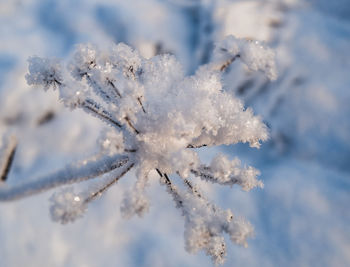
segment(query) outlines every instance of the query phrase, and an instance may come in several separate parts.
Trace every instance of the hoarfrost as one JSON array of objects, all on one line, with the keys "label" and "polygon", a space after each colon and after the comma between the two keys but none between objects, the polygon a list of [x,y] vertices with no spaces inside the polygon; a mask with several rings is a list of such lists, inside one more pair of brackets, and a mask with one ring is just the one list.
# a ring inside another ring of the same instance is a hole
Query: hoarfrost
[{"label": "hoarfrost", "polygon": [[[246,109],[241,101],[225,91],[222,81],[223,70],[238,56],[251,70],[262,70],[269,78],[274,79],[276,74],[272,51],[256,43],[238,39],[230,36],[217,46],[215,61],[201,67],[191,76],[185,76],[182,66],[173,55],[161,55],[148,59],[141,57],[139,53],[125,44],[113,45],[108,51],[102,51],[92,45],[78,45],[67,67],[58,61],[36,57],[29,58],[29,72],[26,77],[28,84],[39,85],[46,90],[51,87],[59,90],[59,99],[72,109],[80,109],[106,123],[110,127],[99,140],[101,151],[95,158],[80,165],[71,165],[67,169],[31,182],[17,186],[0,188],[0,200],[6,201],[32,195],[57,186],[87,180],[109,172],[112,176],[107,181],[101,182],[96,191],[88,194],[75,194],[72,189],[65,189],[51,197],[51,215],[53,220],[65,223],[71,222],[83,215],[89,202],[95,199],[133,168],[136,169],[137,181],[131,190],[126,193],[121,208],[122,213],[128,218],[135,214],[141,216],[150,208],[146,190],[149,182],[149,175],[155,171],[159,174],[160,183],[165,186],[185,218],[185,241],[187,251],[192,252],[203,250],[210,256],[215,264],[223,264],[226,253],[226,246],[223,234],[228,234],[232,242],[245,246],[247,238],[253,235],[253,227],[243,219],[236,218],[230,210],[224,211],[206,199],[190,178],[199,177],[204,180],[225,185],[237,184],[247,191],[255,187],[262,187],[263,183],[257,179],[259,172],[252,167],[242,167],[238,158],[231,161],[221,154],[213,159],[209,166],[202,164],[196,148],[246,142],[252,147],[260,147],[260,142],[268,138],[267,128],[258,116],[254,115],[251,109]],[[176,186],[173,182],[174,176],[181,181],[187,190]],[[222,65],[217,67],[218,61]]]},{"label": "hoarfrost", "polygon": [[254,71],[258,70],[263,72],[271,80],[277,80],[277,72],[275,62],[275,55],[273,51],[258,41],[235,38],[234,36],[230,35],[222,41],[217,43],[215,47],[214,54],[214,59],[220,62],[225,61],[229,61],[238,57],[246,64],[248,68]]}]

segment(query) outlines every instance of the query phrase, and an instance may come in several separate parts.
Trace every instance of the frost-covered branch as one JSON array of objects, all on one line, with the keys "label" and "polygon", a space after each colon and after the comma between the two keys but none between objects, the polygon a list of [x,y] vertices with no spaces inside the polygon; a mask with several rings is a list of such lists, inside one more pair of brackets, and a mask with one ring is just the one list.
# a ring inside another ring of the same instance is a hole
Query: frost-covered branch
[{"label": "frost-covered branch", "polygon": [[[240,58],[240,54],[237,54],[235,55],[230,58],[219,67],[220,71],[224,71],[238,58]],[[227,52],[226,49],[222,49],[222,51]]]},{"label": "frost-covered branch", "polygon": [[183,213],[186,211],[184,210],[183,209],[183,200],[181,197],[177,187],[172,183],[167,174],[163,173],[165,174],[161,173],[157,168],[157,171],[160,177],[160,182],[161,184],[166,186],[167,188],[167,192],[172,196],[173,200],[176,204],[177,209],[178,208],[181,208]]},{"label": "frost-covered branch", "polygon": [[258,170],[250,166],[248,167],[242,167],[239,159],[235,158],[234,160],[230,161],[223,155],[219,155],[214,158],[209,166],[203,165],[199,166],[196,170],[192,169],[191,171],[194,175],[199,177],[203,180],[223,185],[227,185],[231,186],[237,184],[241,186],[243,190],[248,191],[255,187],[259,187],[263,188],[263,184],[261,180],[257,180],[257,176],[261,173]]},{"label": "frost-covered branch", "polygon": [[207,255],[210,256],[215,265],[223,264],[226,253],[226,245],[223,234],[225,233],[230,236],[231,241],[243,246],[247,246],[247,238],[253,237],[253,229],[250,223],[241,218],[236,218],[230,210],[223,210],[208,201],[199,190],[199,189],[186,179],[184,181],[189,190],[186,194],[173,185],[169,178],[166,174],[160,174],[162,184],[166,185],[167,191],[172,197],[176,204],[176,207],[180,209],[185,219],[185,246],[187,251],[191,253],[195,253],[200,250],[204,250]]},{"label": "frost-covered branch", "polygon": [[66,188],[54,194],[50,199],[51,204],[50,211],[52,220],[64,224],[71,222],[73,222],[77,219],[83,216],[86,210],[89,203],[98,198],[113,185],[119,181],[135,164],[129,162],[124,165],[118,169],[109,173],[107,178],[103,180],[103,183],[97,185],[95,188],[91,189],[87,192],[78,193],[78,194],[74,192],[73,188]]},{"label": "frost-covered branch", "polygon": [[104,184],[100,185],[100,188],[99,188],[93,192],[91,192],[91,194],[82,201],[86,204],[87,204],[100,196],[106,191],[113,185],[118,182],[120,178],[122,178],[125,174],[131,170],[134,165],[134,163],[129,163],[120,170],[118,174],[115,174],[115,177],[110,180],[109,180]]},{"label": "frost-covered branch", "polygon": [[217,63],[224,62],[219,68],[222,71],[226,69],[235,59],[239,58],[245,63],[247,67],[253,71],[257,71],[258,70],[264,73],[271,80],[276,80],[277,76],[275,61],[275,55],[273,51],[269,48],[265,46],[261,43],[257,41],[247,40],[235,38],[234,36],[229,36],[221,42],[216,43],[214,53],[214,59]]},{"label": "frost-covered branch", "polygon": [[93,100],[91,99],[87,99],[81,103],[79,103],[79,106],[81,106],[83,110],[102,120],[103,121],[107,122],[106,123],[119,128],[122,128],[122,125],[117,121],[113,119],[111,114],[107,111],[100,105]]},{"label": "frost-covered branch", "polygon": [[98,160],[94,160],[81,164],[73,164],[68,166],[64,169],[52,174],[44,176],[39,179],[12,186],[8,186],[4,185],[0,187],[0,201],[8,201],[20,199],[29,196],[63,185],[75,183],[87,180],[96,177],[120,167],[127,163],[130,159],[126,156],[121,156],[106,156]]}]

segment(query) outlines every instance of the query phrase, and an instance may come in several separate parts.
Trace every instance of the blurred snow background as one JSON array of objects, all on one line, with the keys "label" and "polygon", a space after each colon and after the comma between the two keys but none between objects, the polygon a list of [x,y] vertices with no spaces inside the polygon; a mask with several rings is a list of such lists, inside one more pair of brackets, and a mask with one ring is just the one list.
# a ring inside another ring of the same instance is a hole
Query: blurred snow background
[{"label": "blurred snow background", "polygon": [[[260,73],[251,73],[237,61],[225,74],[225,83],[231,92],[241,98],[259,114],[270,127],[271,137],[258,151],[245,145],[204,150],[203,158],[208,158],[221,150],[259,169],[266,188],[246,193],[237,188],[229,189],[211,185],[205,187],[212,200],[251,221],[255,227],[256,236],[246,249],[229,244],[227,266],[350,266],[350,118],[350,1],[298,0],[238,0],[234,1],[188,0],[92,0],[88,1],[78,0],[0,0],[0,133],[11,132],[18,136],[19,146],[8,183],[17,183],[60,168],[69,162],[84,159],[95,152],[100,123],[78,111],[70,112],[59,105],[55,93],[46,93],[27,86],[24,78],[28,56],[35,55],[63,58],[68,55],[77,43],[88,42],[103,46],[111,42],[124,42],[138,48],[145,57],[167,52],[176,55],[190,74],[200,65],[209,59],[213,43],[228,34],[264,41],[276,50],[279,75],[278,81],[268,82]],[[71,225],[61,226],[50,221],[48,211],[50,192],[13,203],[0,203],[0,267],[19,266],[212,266],[211,260],[203,254],[191,255],[185,252],[183,242],[183,220],[180,213],[160,186],[153,187],[149,193],[152,203],[151,211],[142,219],[123,220],[119,211],[123,191],[134,181],[133,175],[129,175],[92,205],[84,218]]]}]

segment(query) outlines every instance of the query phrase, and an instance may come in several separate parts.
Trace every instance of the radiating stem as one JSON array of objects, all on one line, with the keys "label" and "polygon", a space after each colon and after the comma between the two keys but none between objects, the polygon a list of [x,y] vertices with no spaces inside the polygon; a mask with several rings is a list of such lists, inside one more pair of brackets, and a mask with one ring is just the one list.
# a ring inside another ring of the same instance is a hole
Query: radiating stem
[{"label": "radiating stem", "polygon": [[94,101],[95,100],[89,99],[87,99],[80,104],[84,111],[93,115],[94,116],[95,116],[109,124],[118,128],[122,128],[122,124],[112,118],[112,115],[99,104]]},{"label": "radiating stem", "polygon": [[86,78],[88,82],[88,83],[96,94],[100,96],[107,104],[111,103],[115,103],[116,105],[116,100],[115,95],[113,96],[111,95],[106,91],[94,80],[93,80],[87,73]]},{"label": "radiating stem", "polygon": [[125,167],[124,170],[116,176],[113,180],[109,181],[98,189],[97,191],[93,192],[90,196],[83,200],[84,204],[86,204],[94,200],[104,193],[107,190],[113,185],[118,182],[120,178],[121,178],[128,172],[129,172],[134,165],[134,163],[132,163]]},{"label": "radiating stem", "polygon": [[123,155],[104,157],[98,160],[92,160],[82,166],[72,165],[67,166],[66,168],[56,172],[56,173],[44,176],[39,179],[31,181],[10,187],[4,186],[0,187],[0,201],[9,201],[19,199],[40,193],[61,185],[70,184],[83,181],[94,178],[111,171],[124,165],[129,161],[129,157]]},{"label": "radiating stem", "polygon": [[116,94],[119,98],[122,98],[121,94],[118,89],[111,80],[107,78],[107,82],[113,89]]},{"label": "radiating stem", "polygon": [[167,187],[168,191],[172,196],[175,203],[178,208],[181,208],[182,212],[185,213],[185,211],[183,207],[183,201],[176,187],[174,186],[166,173],[161,173],[159,169],[156,169],[157,172],[161,178],[162,179],[164,179],[164,183]]},{"label": "radiating stem", "polygon": [[192,185],[192,184],[188,179],[184,179],[184,182],[185,184],[193,194],[200,198],[202,198],[202,196],[198,191],[196,187]]},{"label": "radiating stem", "polygon": [[142,102],[141,97],[138,97],[137,99],[144,113],[146,113],[146,111],[144,107]]},{"label": "radiating stem", "polygon": [[139,132],[134,126],[129,118],[130,117],[125,117],[125,120],[129,126],[135,133],[135,134],[139,134]]}]

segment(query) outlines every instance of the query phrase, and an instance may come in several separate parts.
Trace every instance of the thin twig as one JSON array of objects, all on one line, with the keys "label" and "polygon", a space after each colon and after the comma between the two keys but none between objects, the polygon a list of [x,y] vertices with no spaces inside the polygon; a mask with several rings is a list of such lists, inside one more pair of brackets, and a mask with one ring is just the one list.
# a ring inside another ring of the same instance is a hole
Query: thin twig
[{"label": "thin twig", "polygon": [[228,60],[220,67],[220,71],[222,72],[226,70],[237,58],[240,58],[240,55],[238,54]]},{"label": "thin twig", "polygon": [[163,177],[163,175],[157,167],[156,170],[160,177]]},{"label": "thin twig", "polygon": [[167,174],[165,173],[164,172],[164,176],[167,184],[172,185],[172,184]]},{"label": "thin twig", "polygon": [[111,96],[104,90],[103,90],[101,86],[87,74],[85,76],[88,82],[88,83],[96,94],[100,96],[107,104],[111,102],[115,103],[114,102],[113,96]]},{"label": "thin twig", "polygon": [[138,134],[140,133],[133,125],[131,121],[127,115],[125,118],[124,118],[127,123],[128,124],[130,128],[132,128],[135,133]]},{"label": "thin twig", "polygon": [[206,166],[201,166],[199,170],[194,170],[193,168],[190,172],[196,176],[201,178],[202,180],[223,185],[231,185],[236,184],[240,181],[238,179],[234,177],[229,177],[231,178],[227,181],[225,181],[223,182],[216,178],[212,175],[210,173],[210,168]]},{"label": "thin twig", "polygon": [[198,191],[196,187],[192,185],[192,184],[188,179],[184,179],[184,183],[187,185],[191,192],[197,196],[197,197],[202,198],[202,196]]},{"label": "thin twig", "polygon": [[39,126],[40,126],[49,122],[53,119],[54,119],[55,115],[54,111],[47,111],[43,116],[38,119],[37,124]]},{"label": "thin twig", "polygon": [[186,184],[191,192],[192,193],[197,197],[205,201],[207,206],[212,208],[213,212],[217,212],[216,211],[215,205],[214,207],[205,197],[201,195],[199,191],[198,191],[196,186],[193,186],[191,182],[187,179],[184,179],[185,184]]},{"label": "thin twig", "polygon": [[138,97],[137,99],[144,113],[146,113],[146,111],[144,107],[142,102],[141,97]]},{"label": "thin twig", "polygon": [[111,80],[107,78],[107,82],[114,90],[117,95],[121,98],[122,98],[122,96],[118,89]]},{"label": "thin twig", "polygon": [[137,149],[124,149],[124,152],[130,153],[134,153],[137,152]]},{"label": "thin twig", "polygon": [[92,201],[104,193],[110,187],[116,183],[121,178],[134,166],[134,163],[132,163],[128,166],[119,174],[111,181],[101,187],[100,189],[93,193],[83,201],[84,203],[85,204],[86,204]]},{"label": "thin twig", "polygon": [[207,145],[208,144],[194,145],[191,144],[187,145],[187,148],[197,148],[206,147]]},{"label": "thin twig", "polygon": [[183,205],[183,201],[175,186],[174,186],[166,173],[161,173],[159,169],[156,168],[157,173],[158,173],[161,178],[164,178],[165,185],[166,185],[168,189],[168,194],[169,192],[172,196],[178,208],[181,208],[182,212],[185,214],[186,212]]},{"label": "thin twig", "polygon": [[6,181],[12,165],[17,147],[17,142],[15,142],[11,145],[13,146],[9,148],[9,150],[8,155],[4,162],[3,167],[0,174],[0,181],[6,182],[4,181]]},{"label": "thin twig", "polygon": [[87,99],[80,104],[80,105],[87,113],[91,113],[91,114],[110,124],[119,128],[122,128],[122,124],[112,118],[112,115],[106,110],[102,108],[103,107],[91,99]]}]

